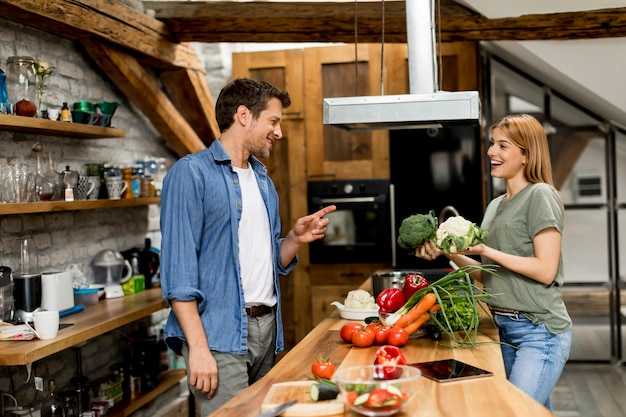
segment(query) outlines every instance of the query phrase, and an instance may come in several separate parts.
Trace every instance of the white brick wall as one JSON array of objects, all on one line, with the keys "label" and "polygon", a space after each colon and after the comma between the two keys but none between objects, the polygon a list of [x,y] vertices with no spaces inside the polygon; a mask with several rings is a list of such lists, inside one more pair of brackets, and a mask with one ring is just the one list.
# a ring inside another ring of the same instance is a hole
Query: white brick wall
[{"label": "white brick wall", "polygon": [[[159,134],[147,120],[87,57],[82,55],[74,42],[0,18],[0,68],[6,71],[6,61],[9,56],[26,55],[51,63],[56,69],[46,82],[47,88],[46,101],[50,109],[60,108],[63,102],[88,101],[117,101],[121,103],[113,118],[113,126],[125,130],[126,138],[89,140],[34,135],[22,133],[0,132],[0,163],[16,159],[28,160],[32,144],[40,140],[51,155],[58,172],[68,165],[77,171],[87,162],[111,162],[122,166],[129,165],[148,156],[165,157],[169,166],[177,160],[170,152]],[[34,237],[39,253],[39,263],[41,271],[62,270],[75,263],[89,278],[92,274],[89,263],[96,252],[106,248],[124,250],[134,246],[143,247],[145,237],[151,237],[153,246],[160,247],[159,214],[158,206],[131,208],[0,216],[0,265],[15,265],[15,240],[28,235]],[[71,378],[76,375],[76,357],[74,349],[68,349],[34,364],[31,379],[27,382],[26,366],[0,367],[0,391],[14,394],[21,405],[38,404],[47,396],[47,382],[43,394],[35,391],[32,377],[36,375],[55,379],[60,390],[69,388]],[[80,346],[84,373],[92,380],[106,374],[109,366],[123,358],[123,336],[131,327],[122,329],[94,339]],[[209,73],[208,80],[215,97],[230,76],[228,67],[225,71],[218,58],[222,53],[219,45],[204,45],[196,50],[202,53],[218,55],[204,60]],[[160,399],[167,403],[176,404],[178,415],[184,415],[185,403],[179,398],[186,395],[186,388],[174,388]],[[141,1],[127,0],[125,2],[140,9]],[[143,410],[144,415],[155,415],[152,409]],[[154,409],[163,408],[162,403],[154,405]]]}]

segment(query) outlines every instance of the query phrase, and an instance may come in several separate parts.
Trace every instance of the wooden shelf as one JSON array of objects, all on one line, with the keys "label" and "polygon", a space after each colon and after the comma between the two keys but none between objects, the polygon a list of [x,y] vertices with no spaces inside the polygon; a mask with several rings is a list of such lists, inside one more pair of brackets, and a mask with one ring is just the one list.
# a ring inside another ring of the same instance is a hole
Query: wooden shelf
[{"label": "wooden shelf", "polygon": [[110,417],[125,417],[129,416],[171,388],[177,385],[180,381],[186,375],[186,371],[182,369],[175,369],[164,372],[162,375],[158,385],[153,390],[131,399],[124,399],[106,414]]},{"label": "wooden shelf", "polygon": [[60,322],[64,324],[73,324],[60,330],[56,338],[48,340],[12,341],[13,342],[0,341],[0,366],[21,365],[29,364],[93,338],[148,316],[153,313],[167,307],[167,303],[163,300],[160,288],[153,288],[134,295],[117,298],[101,300],[95,304],[87,307],[81,312],[62,318]]},{"label": "wooden shelf", "polygon": [[37,135],[59,136],[83,139],[120,138],[125,137],[125,131],[120,129],[75,123],[48,120],[39,118],[0,114],[0,131],[5,131],[24,132]]},{"label": "wooden shelf", "polygon": [[0,203],[0,215],[39,213],[49,212],[66,211],[89,210],[107,208],[113,208],[142,206],[160,203],[160,197],[148,197],[146,198],[134,198],[114,200],[103,199],[99,200],[80,200],[71,202],[61,201],[29,202],[31,203]]}]

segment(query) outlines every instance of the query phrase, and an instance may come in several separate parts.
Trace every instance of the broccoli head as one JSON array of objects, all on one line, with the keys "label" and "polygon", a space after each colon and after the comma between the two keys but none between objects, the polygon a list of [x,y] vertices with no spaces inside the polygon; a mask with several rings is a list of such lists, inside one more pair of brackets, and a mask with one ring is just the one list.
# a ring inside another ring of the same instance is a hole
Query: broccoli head
[{"label": "broccoli head", "polygon": [[426,241],[435,237],[438,225],[438,221],[432,210],[427,214],[415,214],[408,217],[403,220],[399,229],[399,235],[397,239],[398,244],[401,248],[406,249],[412,254],[414,254],[416,248],[420,246]]}]

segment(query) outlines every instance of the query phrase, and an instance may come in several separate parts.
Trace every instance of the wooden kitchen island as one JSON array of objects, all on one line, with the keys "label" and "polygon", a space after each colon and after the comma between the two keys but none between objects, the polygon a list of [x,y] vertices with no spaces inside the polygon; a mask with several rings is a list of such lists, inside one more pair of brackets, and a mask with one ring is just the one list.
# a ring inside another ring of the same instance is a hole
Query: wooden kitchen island
[{"label": "wooden kitchen island", "polygon": [[[481,325],[478,345],[474,348],[450,349],[445,336],[438,342],[426,337],[412,340],[402,350],[409,363],[453,358],[493,372],[493,376],[463,381],[439,383],[421,377],[418,398],[412,402],[412,409],[395,416],[454,417],[533,417],[554,416],[550,412],[506,380],[496,329],[488,318]],[[273,383],[311,379],[310,366],[319,354],[328,357],[339,368],[360,365],[372,364],[377,346],[369,348],[358,348],[343,342],[338,333],[345,320],[331,316],[318,325],[299,343],[281,359],[275,367],[261,380],[249,387],[214,413],[210,417],[254,417],[261,412],[261,403]],[[344,416],[355,417],[359,415],[346,409]]]}]

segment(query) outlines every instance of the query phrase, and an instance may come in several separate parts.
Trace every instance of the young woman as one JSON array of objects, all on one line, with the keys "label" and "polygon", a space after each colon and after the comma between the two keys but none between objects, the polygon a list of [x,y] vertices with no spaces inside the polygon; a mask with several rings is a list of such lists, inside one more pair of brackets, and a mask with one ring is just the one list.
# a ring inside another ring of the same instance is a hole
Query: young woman
[{"label": "young woman", "polygon": [[[459,266],[478,265],[478,261],[466,255],[480,256],[482,264],[499,264],[497,272],[503,279],[487,274],[476,274],[475,278],[494,294],[500,294],[488,301],[499,331],[504,362],[507,378],[515,385],[551,410],[550,395],[559,378],[569,355],[571,343],[571,321],[562,298],[560,289],[564,281],[563,263],[561,251],[564,209],[558,192],[554,187],[547,138],[542,125],[532,116],[520,114],[507,116],[498,121],[490,128],[491,142],[487,153],[491,163],[491,176],[505,180],[506,193],[492,200],[486,210],[481,227],[488,231],[484,244],[479,244],[457,254],[444,254]],[[430,240],[416,252],[416,256],[426,259],[434,259],[443,253]]]}]

